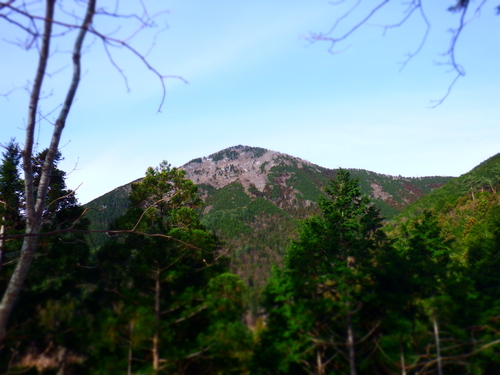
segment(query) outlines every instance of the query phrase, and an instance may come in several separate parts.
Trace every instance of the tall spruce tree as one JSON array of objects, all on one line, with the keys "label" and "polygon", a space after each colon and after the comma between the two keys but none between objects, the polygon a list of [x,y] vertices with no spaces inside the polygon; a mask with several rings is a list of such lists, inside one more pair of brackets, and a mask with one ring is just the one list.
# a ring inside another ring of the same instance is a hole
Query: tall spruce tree
[{"label": "tall spruce tree", "polygon": [[[351,179],[349,171],[340,169],[335,180],[330,181],[325,190],[328,197],[320,202],[322,217],[313,217],[303,222],[299,234],[299,241],[293,242],[286,256],[284,269],[276,272],[268,290],[268,328],[263,333],[261,351],[256,354],[263,357],[256,366],[264,373],[313,373],[319,375],[329,373],[333,370],[355,375],[361,367],[366,374],[366,359],[375,347],[370,344],[379,324],[378,313],[372,302],[375,295],[373,274],[376,256],[388,243],[381,229],[382,220],[378,211],[360,191],[359,180]],[[264,347],[272,348],[266,355]],[[363,366],[359,361],[360,357],[365,359]]]}]

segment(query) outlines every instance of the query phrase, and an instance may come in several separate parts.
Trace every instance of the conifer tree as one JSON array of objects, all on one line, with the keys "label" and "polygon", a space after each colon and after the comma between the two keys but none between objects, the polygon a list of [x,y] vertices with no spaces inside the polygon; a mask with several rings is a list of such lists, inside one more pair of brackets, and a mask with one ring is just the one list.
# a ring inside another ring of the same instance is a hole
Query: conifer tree
[{"label": "conifer tree", "polygon": [[[185,177],[185,172],[163,162],[159,167],[148,169],[143,180],[133,185],[130,197],[130,209],[114,223],[113,228],[129,229],[131,233],[111,239],[98,251],[98,260],[103,279],[103,288],[109,292],[104,301],[105,307],[103,323],[100,329],[108,337],[93,358],[93,366],[100,367],[104,373],[127,368],[131,371],[151,371],[155,373],[216,373],[222,364],[227,364],[226,372],[232,366],[239,367],[245,352],[244,343],[249,344],[249,331],[240,321],[245,306],[243,302],[244,286],[237,276],[224,274],[227,262],[219,258],[216,238],[201,223],[196,209],[201,205],[196,186]],[[105,364],[101,356],[114,360]],[[231,344],[227,342],[232,337],[238,339]]]},{"label": "conifer tree", "polygon": [[22,209],[22,197],[23,185],[19,174],[20,156],[20,152],[18,144],[12,139],[7,145],[3,146],[5,150],[2,154],[3,158],[0,167],[0,269],[4,262],[5,253],[8,251],[7,246],[13,250],[19,246],[18,242],[12,247],[12,240],[10,246],[2,236],[9,234],[14,234],[20,231],[23,225],[21,213]]},{"label": "conifer tree", "polygon": [[[405,283],[410,300],[408,308],[413,309],[414,313],[412,317],[414,327],[421,326],[420,332],[414,331],[414,337],[421,336],[413,345],[413,351],[421,353],[419,357],[413,359],[413,368],[423,371],[428,371],[431,367],[437,374],[442,375],[444,366],[443,357],[448,357],[447,363],[453,366],[451,358],[458,352],[449,351],[444,355],[442,346],[442,326],[445,321],[448,328],[452,329],[453,301],[452,291],[460,285],[458,270],[452,263],[451,254],[451,241],[444,238],[436,216],[430,211],[424,211],[420,217],[409,223],[404,227],[398,244],[405,258]],[[447,331],[447,341],[456,340],[451,338],[450,330]],[[427,332],[432,332],[432,339],[428,340]]]},{"label": "conifer tree", "polygon": [[[90,270],[80,266],[89,263],[90,253],[83,234],[66,232],[70,228],[85,231],[88,226],[88,221],[80,218],[83,212],[74,195],[67,188],[65,182],[65,173],[56,167],[62,155],[58,152],[49,183],[48,198],[49,205],[43,213],[44,224],[33,261],[31,271],[25,281],[17,307],[17,313],[11,318],[11,327],[7,332],[1,357],[0,368],[4,369],[29,367],[36,363],[47,362],[47,369],[57,369],[62,372],[70,371],[70,367],[78,366],[85,356],[88,334],[92,320],[87,304],[90,287],[95,276]],[[19,253],[18,248],[13,250],[0,275],[3,288],[15,266],[15,261]],[[38,182],[40,170],[46,156],[45,150],[34,157],[34,180]],[[44,233],[58,231],[56,235],[45,236]],[[22,210],[17,219],[22,222]]]},{"label": "conifer tree", "polygon": [[263,336],[263,342],[273,346],[274,353],[267,357],[269,361],[265,366],[273,366],[283,372],[294,371],[323,375],[334,368],[355,375],[360,367],[359,358],[368,356],[373,347],[369,343],[376,333],[379,322],[378,314],[372,302],[375,291],[373,275],[375,257],[387,244],[386,237],[380,229],[382,220],[377,209],[361,193],[358,179],[351,179],[349,171],[340,169],[335,179],[324,189],[328,197],[320,202],[322,217],[313,217],[303,222],[299,234],[299,241],[293,242],[286,256],[284,269],[276,273],[268,290],[269,325]]}]

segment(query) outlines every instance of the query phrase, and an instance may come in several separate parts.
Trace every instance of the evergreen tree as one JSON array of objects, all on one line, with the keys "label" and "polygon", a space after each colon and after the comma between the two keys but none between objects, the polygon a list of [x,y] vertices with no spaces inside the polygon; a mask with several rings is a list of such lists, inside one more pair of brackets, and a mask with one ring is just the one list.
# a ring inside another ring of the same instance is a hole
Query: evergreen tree
[{"label": "evergreen tree", "polygon": [[[45,221],[45,223],[52,217],[60,211],[69,208],[76,207],[78,204],[75,194],[71,190],[67,189],[65,181],[67,173],[57,168],[59,163],[63,158],[61,152],[57,151],[54,158],[54,162],[49,182],[46,201],[47,205],[43,213]],[[42,168],[46,158],[48,150],[46,149],[36,155],[32,161],[33,179],[37,195],[40,180],[42,172]]]},{"label": "evergreen tree", "polygon": [[107,373],[128,369],[133,372],[140,371],[151,371],[155,373],[191,373],[208,374],[221,372],[221,365],[229,374],[231,367],[241,370],[242,362],[248,349],[243,344],[249,344],[249,331],[240,321],[245,305],[242,299],[245,288],[237,276],[224,274],[227,262],[219,258],[216,238],[203,227],[195,210],[201,203],[196,187],[191,181],[186,179],[184,170],[172,168],[165,162],[157,168],[149,168],[144,179],[133,185],[130,197],[130,207],[124,216],[116,221],[112,228],[128,228],[131,233],[111,239],[98,251],[98,260],[103,278],[103,288],[112,292],[105,296],[101,331],[106,338],[93,355],[91,373]]},{"label": "evergreen tree", "polygon": [[[410,358],[412,366],[407,366],[415,371],[433,371],[437,374],[442,375],[444,366],[454,373],[463,371],[461,356],[467,350],[463,335],[463,328],[454,323],[454,316],[464,313],[464,304],[460,303],[461,297],[468,289],[468,283],[461,276],[462,270],[459,264],[452,262],[452,241],[447,239],[443,235],[436,216],[431,211],[424,211],[420,217],[408,223],[402,228],[402,232],[397,244],[405,261],[403,266],[405,273],[405,279],[401,281],[406,286],[409,299],[401,307],[401,313],[412,321],[411,338],[407,337],[407,344],[412,354]],[[455,345],[443,345],[442,338],[445,329],[447,344],[452,341]],[[432,335],[427,334],[432,331]]]},{"label": "evergreen tree", "polygon": [[465,274],[473,286],[466,294],[466,308],[461,312],[464,316],[463,323],[468,329],[472,343],[470,351],[471,356],[469,363],[471,373],[494,374],[500,366],[500,320],[497,315],[500,308],[500,277],[498,272],[500,265],[500,206],[497,202],[489,211],[482,222],[475,225],[465,238],[466,252],[466,265]]},{"label": "evergreen tree", "polygon": [[[376,256],[387,244],[387,239],[380,229],[382,220],[377,209],[361,193],[358,180],[350,178],[349,171],[341,169],[325,190],[328,197],[319,202],[323,216],[313,217],[304,221],[299,232],[299,241],[293,242],[286,256],[284,270],[276,272],[268,290],[268,309],[269,313],[268,328],[263,332],[261,349],[273,346],[270,355],[258,351],[256,356],[264,355],[259,369],[266,374],[277,370],[283,373],[304,373],[325,374],[333,370],[355,375],[360,368],[367,374],[367,359],[374,348],[370,343],[380,323],[379,313],[374,303],[375,289],[373,274]],[[359,361],[360,357],[366,359],[362,365]]]},{"label": "evergreen tree", "polygon": [[[4,369],[15,368],[37,367],[40,372],[44,369],[56,369],[61,372],[76,371],[85,358],[85,352],[89,343],[86,339],[91,328],[93,319],[88,297],[91,293],[95,272],[84,267],[90,260],[90,251],[83,234],[64,232],[71,228],[85,231],[88,227],[88,221],[80,218],[83,212],[74,195],[66,188],[65,173],[57,168],[57,162],[61,156],[59,152],[51,177],[48,202],[53,202],[44,211],[44,226],[41,232],[32,266],[24,284],[17,306],[17,312],[11,318],[11,324],[4,343],[0,364]],[[46,150],[34,157],[34,177],[36,181],[46,154]],[[6,283],[15,265],[13,262],[5,265],[1,275],[2,283]],[[59,232],[52,235],[44,235],[50,232]],[[13,255],[19,253],[17,248]]]},{"label": "evergreen tree", "polygon": [[23,185],[19,174],[20,152],[18,144],[11,140],[7,145],[3,146],[5,150],[2,154],[2,163],[0,166],[0,269],[5,261],[5,255],[7,252],[17,250],[19,246],[19,241],[6,241],[3,236],[9,234],[18,234],[22,229],[23,222],[22,219],[22,199]]}]

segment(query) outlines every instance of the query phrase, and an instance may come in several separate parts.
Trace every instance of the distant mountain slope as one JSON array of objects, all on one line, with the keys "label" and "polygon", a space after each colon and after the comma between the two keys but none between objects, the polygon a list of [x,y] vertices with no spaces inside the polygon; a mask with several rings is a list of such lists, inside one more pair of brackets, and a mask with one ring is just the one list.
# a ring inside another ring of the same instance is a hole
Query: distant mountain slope
[{"label": "distant mountain slope", "polygon": [[458,246],[463,246],[462,240],[468,233],[485,218],[491,209],[499,204],[500,200],[500,153],[483,162],[468,172],[448,182],[442,187],[423,197],[407,207],[392,220],[390,227],[395,228],[401,223],[416,217],[425,210],[432,210],[437,214],[442,227],[448,237],[456,240]]},{"label": "distant mountain slope", "polygon": [[431,209],[439,212],[444,210],[451,205],[454,205],[458,199],[467,195],[474,199],[474,194],[480,191],[491,191],[496,192],[500,183],[500,153],[488,159],[477,166],[470,171],[446,183],[445,185],[420,199],[407,207],[398,215],[398,219],[411,217],[419,213],[425,209]]},{"label": "distant mountain slope", "polygon": [[[335,170],[327,169],[295,157],[266,149],[244,146],[240,145],[223,150],[209,156],[192,160],[181,167],[186,170],[188,178],[192,179],[195,184],[199,185],[207,198],[206,202],[210,203],[210,196],[213,192],[235,183],[241,186],[245,194],[252,198],[263,197],[283,209],[306,207],[316,202],[318,198],[322,193],[322,187],[327,181],[335,176]],[[351,170],[352,175],[360,179],[363,191],[373,199],[381,210],[385,217],[390,218],[401,211],[405,207],[451,179],[451,177],[431,177],[411,178],[390,176],[363,170]],[[211,208],[209,204],[205,212],[210,212]]]},{"label": "distant mountain slope", "polygon": [[[186,174],[198,187],[205,204],[202,214],[202,219],[206,226],[216,232],[230,255],[234,269],[252,286],[256,294],[266,280],[272,264],[278,263],[291,238],[295,236],[298,221],[318,212],[316,203],[323,193],[322,189],[328,180],[335,177],[337,171],[321,167],[296,157],[265,149],[240,145],[228,148],[208,156],[195,159],[180,167],[186,170]],[[451,177],[425,177],[415,178],[385,175],[363,170],[351,170],[352,175],[359,178],[363,192],[369,196],[380,209],[384,217],[390,218],[396,215],[409,205],[452,179]],[[116,189],[85,205],[96,209],[89,212],[89,217],[92,221],[91,229],[104,229],[118,216],[124,213],[127,207],[130,183]],[[105,239],[105,235],[94,235],[96,247]]]},{"label": "distant mountain slope", "polygon": [[[334,178],[335,170],[324,168],[296,157],[260,148],[240,145],[228,148],[208,156],[195,159],[180,167],[186,170],[186,174],[200,189],[200,193],[206,204],[203,214],[207,215],[220,210],[242,208],[252,201],[260,197],[297,219],[314,212],[315,203],[322,194],[322,188],[328,179]],[[352,175],[359,178],[363,192],[369,196],[380,209],[384,217],[391,219],[411,203],[417,200],[448,181],[452,177],[426,177],[414,178],[384,175],[364,170],[351,170]],[[128,196],[131,184],[125,184],[85,205],[100,211],[90,211],[89,216],[92,220],[94,229],[104,229],[118,216],[124,213],[128,204]],[[260,205],[265,207],[261,198]],[[272,210],[268,204],[266,210]]]}]

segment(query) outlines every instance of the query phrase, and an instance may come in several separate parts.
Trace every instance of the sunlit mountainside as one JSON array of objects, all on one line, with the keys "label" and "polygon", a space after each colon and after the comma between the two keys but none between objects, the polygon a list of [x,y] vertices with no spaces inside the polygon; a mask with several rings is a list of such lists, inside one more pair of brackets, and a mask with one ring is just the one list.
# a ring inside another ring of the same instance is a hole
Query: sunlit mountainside
[{"label": "sunlit mountainside", "polygon": [[424,196],[407,207],[398,215],[391,222],[386,228],[389,232],[400,229],[401,224],[421,215],[426,210],[430,210],[436,213],[443,231],[448,237],[454,241],[457,253],[461,253],[469,237],[473,236],[474,232],[483,231],[486,222],[491,221],[489,217],[498,205],[500,200],[499,192],[500,184],[500,154],[496,154],[466,173],[448,182],[443,186]]},{"label": "sunlit mountainside", "polygon": [[[199,193],[205,204],[200,213],[204,224],[217,234],[231,258],[232,267],[257,292],[265,284],[272,264],[280,264],[282,256],[291,238],[296,237],[297,221],[318,213],[317,202],[323,194],[322,188],[328,180],[336,177],[336,171],[316,165],[296,157],[266,149],[239,145],[225,149],[208,156],[194,159],[179,168],[186,170],[186,177],[192,180],[199,188]],[[392,218],[409,205],[452,179],[452,177],[411,177],[391,176],[360,169],[352,169],[351,174],[359,179],[363,193],[369,196],[378,207],[386,219]],[[101,211],[89,211],[93,229],[105,229],[117,217],[124,213],[127,207],[131,183],[117,188],[87,204]],[[99,246],[105,235],[94,235],[95,245]]]},{"label": "sunlit mountainside", "polygon": [[[253,198],[264,197],[281,208],[307,206],[314,204],[322,193],[321,188],[326,181],[335,176],[335,170],[324,168],[299,158],[266,149],[239,145],[228,148],[208,156],[195,159],[179,167],[186,170],[186,176],[200,187],[204,200],[213,201],[211,194],[232,184],[240,185],[248,196]],[[408,205],[450,180],[452,177],[435,176],[431,177],[412,177],[390,176],[360,169],[351,169],[351,174],[359,178],[364,192],[377,204],[386,218],[392,218]],[[87,205],[93,207],[97,204],[106,204],[108,212],[110,205],[119,208],[121,199],[126,197],[129,183],[112,191],[92,201]],[[204,212],[209,212],[211,208],[207,207]]]},{"label": "sunlit mountainside", "polygon": [[[323,193],[322,188],[327,180],[335,177],[335,170],[325,168],[295,157],[266,149],[239,145],[225,149],[211,155],[194,159],[179,168],[186,170],[186,177],[192,180],[199,188],[199,192],[205,203],[202,214],[209,225],[216,216],[228,214],[233,210],[245,210],[247,218],[267,214],[276,214],[294,219],[306,217],[315,211],[316,203]],[[363,190],[376,204],[386,219],[391,219],[410,204],[449,181],[453,177],[412,177],[390,176],[360,169],[352,169],[351,174],[359,179]],[[93,220],[97,219],[97,226],[103,229],[118,216],[124,213],[127,206],[131,182],[112,191],[88,203],[86,207],[105,209],[91,214]]]}]

